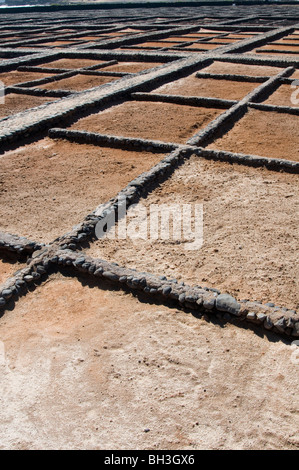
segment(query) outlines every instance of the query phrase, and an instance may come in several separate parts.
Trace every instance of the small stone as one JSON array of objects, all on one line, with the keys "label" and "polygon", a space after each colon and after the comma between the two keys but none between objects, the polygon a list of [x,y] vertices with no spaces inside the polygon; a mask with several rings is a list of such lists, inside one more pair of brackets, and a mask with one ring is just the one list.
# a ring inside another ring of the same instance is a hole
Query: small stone
[{"label": "small stone", "polygon": [[256,316],[255,312],[249,312],[246,317],[248,321],[254,321],[256,320]]},{"label": "small stone", "polygon": [[162,293],[164,296],[167,296],[171,293],[172,289],[170,286],[167,286],[163,288]]},{"label": "small stone", "polygon": [[262,313],[258,313],[260,314],[257,314],[257,320],[261,323],[263,323],[266,319],[267,315],[266,317],[266,314]]},{"label": "small stone", "polygon": [[4,299],[8,299],[12,297],[12,291],[9,289],[4,289],[1,294]]},{"label": "small stone", "polygon": [[6,304],[6,302],[4,298],[2,297],[0,297],[0,308],[5,306]]},{"label": "small stone", "polygon": [[195,303],[193,303],[185,301],[185,304],[184,304],[186,308],[193,310],[195,310],[197,307]]},{"label": "small stone", "polygon": [[96,269],[94,273],[95,276],[101,276],[103,272],[103,268],[101,267],[97,269]]},{"label": "small stone", "polygon": [[298,321],[295,323],[294,324],[292,332],[292,336],[299,337],[299,321]]},{"label": "small stone", "polygon": [[212,310],[213,309],[215,305],[215,301],[216,299],[212,297],[206,298],[204,296],[203,301],[203,307],[208,310]]},{"label": "small stone", "polygon": [[267,316],[263,324],[265,329],[270,330],[272,329],[273,325],[273,323],[270,317],[268,316]]},{"label": "small stone", "polygon": [[46,268],[45,270],[44,266],[39,265],[38,267],[37,265],[36,271],[40,274],[45,274],[46,272]]},{"label": "small stone", "polygon": [[38,272],[32,272],[32,277],[35,279],[33,280],[38,280],[41,276]]},{"label": "small stone", "polygon": [[283,333],[286,327],[286,323],[284,318],[279,319],[276,323],[275,321],[274,325],[279,332]]},{"label": "small stone", "polygon": [[85,240],[87,237],[86,233],[80,233],[77,238],[78,238],[79,241]]},{"label": "small stone", "polygon": [[191,303],[196,303],[197,299],[197,296],[195,295],[189,294],[189,295],[187,294],[185,298],[185,301]]},{"label": "small stone", "polygon": [[90,265],[88,269],[88,271],[91,275],[92,274],[94,273],[96,268],[95,267],[94,265]]},{"label": "small stone", "polygon": [[82,264],[81,267],[82,269],[88,271],[89,267],[90,267],[90,263],[86,262]]},{"label": "small stone", "polygon": [[26,283],[30,283],[33,282],[34,279],[33,276],[29,275],[25,275],[27,276],[24,276],[24,281],[25,279]]},{"label": "small stone", "polygon": [[227,312],[232,314],[236,316],[239,316],[241,307],[239,303],[238,303],[236,299],[228,294],[220,294],[216,299],[216,307],[218,310]]},{"label": "small stone", "polygon": [[119,280],[119,276],[116,274],[110,271],[106,271],[101,275],[106,278],[110,280],[111,281],[117,281]]},{"label": "small stone", "polygon": [[210,288],[210,291],[217,293],[219,296],[221,293],[218,289],[214,288]]},{"label": "small stone", "polygon": [[179,298],[179,293],[175,291],[172,291],[169,295],[170,298],[173,299],[178,300]]}]

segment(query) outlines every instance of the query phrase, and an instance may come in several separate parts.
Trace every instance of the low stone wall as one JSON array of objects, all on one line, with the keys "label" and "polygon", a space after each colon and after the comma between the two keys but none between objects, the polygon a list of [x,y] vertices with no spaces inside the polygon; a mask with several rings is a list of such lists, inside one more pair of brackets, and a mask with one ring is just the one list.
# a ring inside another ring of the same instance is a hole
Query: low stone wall
[{"label": "low stone wall", "polygon": [[228,109],[239,102],[235,100],[228,100],[216,98],[203,97],[197,96],[188,96],[174,95],[160,94],[150,93],[139,92],[131,94],[132,99],[146,101],[159,102],[163,102],[199,107],[214,108],[219,108]]},{"label": "low stone wall", "polygon": [[154,302],[169,304],[195,312],[199,315],[215,316],[219,321],[236,323],[240,326],[245,323],[253,324],[267,331],[271,331],[289,338],[299,338],[299,315],[294,311],[270,303],[266,304],[248,301],[238,301],[233,297],[216,289],[198,286],[189,286],[174,279],[167,279],[164,275],[159,276],[122,267],[115,263],[110,263],[100,259],[94,259],[83,254],[74,252],[70,250],[51,250],[41,250],[34,259],[30,260],[27,267],[21,270],[0,287],[0,309],[5,309],[12,301],[25,293],[29,288],[42,281],[53,268],[58,270],[64,267],[70,269],[72,274],[82,273],[98,280],[100,288],[103,281],[110,283],[112,288],[116,287],[136,292],[141,292]]},{"label": "low stone wall", "polygon": [[[299,337],[299,315],[294,311],[270,303],[264,304],[248,301],[239,301],[231,296],[216,289],[198,286],[189,286],[174,279],[168,279],[163,275],[135,271],[100,259],[94,259],[79,251],[86,242],[94,240],[96,225],[113,215],[117,222],[119,198],[123,197],[127,208],[168,178],[179,165],[192,155],[248,165],[263,166],[272,170],[299,173],[299,162],[265,158],[257,156],[210,150],[203,147],[227,126],[231,126],[241,118],[250,107],[275,112],[298,114],[298,108],[262,105],[256,102],[263,100],[282,83],[291,83],[292,65],[299,69],[299,59],[291,57],[282,58],[259,57],[255,54],[239,55],[240,52],[253,49],[293,31],[294,26],[273,30],[269,27],[243,25],[239,30],[263,32],[259,36],[223,46],[216,51],[210,50],[193,54],[182,47],[201,40],[175,44],[171,49],[166,51],[162,42],[160,51],[117,51],[109,48],[126,45],[133,48],[141,42],[153,39],[157,40],[176,34],[192,32],[207,24],[166,28],[162,25],[157,25],[158,31],[106,40],[101,40],[75,48],[34,50],[25,48],[18,51],[19,56],[0,63],[0,73],[17,69],[21,71],[54,72],[54,76],[23,83],[9,88],[7,92],[66,98],[19,114],[0,122],[0,142],[10,144],[39,131],[43,131],[71,116],[78,117],[79,113],[91,110],[96,106],[111,105],[117,100],[124,99],[163,101],[194,106],[219,107],[227,110],[184,145],[60,129],[50,129],[49,136],[53,138],[63,138],[80,143],[167,153],[166,157],[151,169],[137,177],[104,205],[98,207],[73,229],[46,246],[14,235],[0,233],[0,251],[29,257],[26,267],[18,271],[0,287],[0,308],[2,312],[11,306],[12,302],[33,288],[53,272],[67,269],[74,275],[82,274],[98,281],[99,288],[105,282],[112,288],[120,288],[144,295],[150,301],[161,303],[193,311],[198,315],[215,316],[218,320],[243,325],[253,325],[266,331],[272,331],[290,339]],[[211,98],[151,94],[145,93],[171,80],[185,76],[196,71],[197,77],[260,83],[262,84],[240,101]],[[70,93],[64,90],[47,91],[33,87],[73,76],[78,73],[125,77],[115,82],[80,93]],[[274,77],[254,77],[242,75],[198,73],[198,70],[210,64],[215,60],[256,65],[265,65],[281,67],[282,71]],[[164,65],[135,74],[105,71],[105,67],[116,63],[119,59],[129,61],[160,62]],[[74,70],[37,66],[63,58],[106,60],[101,64],[79,69]],[[233,32],[240,18],[230,20],[231,25],[223,26],[221,21],[214,28]],[[17,53],[8,46],[0,49],[6,57],[12,57]],[[55,37],[62,39],[78,37],[86,32]],[[28,45],[45,41],[43,40],[27,41]],[[254,15],[245,20],[255,19]]]},{"label": "low stone wall", "polygon": [[33,252],[40,249],[44,245],[34,241],[29,240],[25,237],[19,237],[19,236],[3,232],[0,232],[0,251],[6,251],[13,252],[17,254],[21,254],[32,255]]},{"label": "low stone wall", "polygon": [[288,67],[275,76],[270,78],[244,97],[243,99],[239,101],[233,106],[219,116],[209,124],[202,130],[201,130],[186,142],[190,145],[199,146],[203,146],[208,144],[218,136],[223,134],[226,130],[234,125],[247,111],[249,103],[254,102],[262,101],[268,97],[275,89],[279,87],[281,78],[288,77],[294,72],[294,67]]},{"label": "low stone wall", "polygon": [[270,170],[279,171],[283,171],[291,173],[298,174],[299,172],[299,162],[296,162],[282,159],[278,159],[263,157],[255,155],[249,155],[219,150],[213,150],[202,148],[193,151],[194,153],[203,158],[211,159],[233,163],[243,164],[248,166],[261,167],[265,167]]}]

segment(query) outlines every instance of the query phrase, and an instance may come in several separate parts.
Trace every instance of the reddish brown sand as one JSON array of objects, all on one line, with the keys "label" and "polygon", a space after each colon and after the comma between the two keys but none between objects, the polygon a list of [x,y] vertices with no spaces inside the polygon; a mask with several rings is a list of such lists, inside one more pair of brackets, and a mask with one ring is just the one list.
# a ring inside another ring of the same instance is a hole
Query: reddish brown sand
[{"label": "reddish brown sand", "polygon": [[299,161],[299,137],[298,132],[299,116],[291,115],[285,115],[273,112],[265,112],[251,109],[227,134],[210,145],[210,148],[224,150],[233,152],[258,155],[270,158],[279,158],[296,161]]},{"label": "reddish brown sand", "polygon": [[286,52],[290,51],[299,52],[299,45],[294,45],[294,46],[278,44],[273,43],[264,46],[256,50],[266,50],[264,49],[271,50],[278,50],[283,52],[286,51]]},{"label": "reddish brown sand", "polygon": [[117,79],[117,77],[110,77],[90,75],[85,75],[79,74],[72,77],[59,80],[52,82],[39,86],[39,88],[50,90],[54,90],[61,89],[73,91],[83,91],[90,88],[99,86],[113,81]]},{"label": "reddish brown sand", "polygon": [[16,113],[22,112],[28,109],[39,106],[44,104],[56,100],[53,98],[32,96],[30,95],[12,94],[5,95],[5,103],[0,105],[0,119],[4,118]]},{"label": "reddish brown sand", "polygon": [[26,266],[27,265],[23,264],[17,262],[11,258],[12,259],[6,258],[8,257],[2,258],[3,254],[3,253],[0,252],[0,258],[1,256],[0,263],[0,285],[2,284],[9,278],[18,270]]},{"label": "reddish brown sand", "polygon": [[140,32],[144,32],[145,31],[133,28],[126,28],[120,31],[119,32],[119,33],[124,34],[131,33],[136,34]]},{"label": "reddish brown sand", "polygon": [[128,35],[127,34],[126,32],[114,32],[112,33],[105,33],[106,36],[111,37],[116,37]]},{"label": "reddish brown sand", "polygon": [[[116,51],[134,52],[139,52],[144,48],[140,48],[139,46],[136,46],[136,48],[132,48],[132,46],[123,46],[123,47],[112,49]],[[150,48],[146,49],[146,48],[143,49],[146,51],[150,51]]]},{"label": "reddish brown sand", "polygon": [[161,39],[160,42],[174,42],[178,43],[185,42],[190,42],[191,40],[191,39],[184,36],[171,36],[165,39]]},{"label": "reddish brown sand", "polygon": [[39,67],[56,68],[60,68],[73,69],[87,67],[102,63],[105,61],[96,59],[96,60],[81,58],[83,59],[70,59],[64,58],[66,59],[61,59],[39,65],[38,64]]},{"label": "reddish brown sand", "polygon": [[249,39],[254,36],[252,35],[254,34],[248,34],[242,33],[244,34],[236,33],[231,33],[226,36],[229,38],[235,38],[239,40],[242,39]]},{"label": "reddish brown sand", "polygon": [[52,41],[38,44],[40,45],[38,46],[43,46],[41,47],[48,46],[55,46],[53,47],[60,46],[68,46],[75,45],[76,43],[76,41],[72,41],[74,40],[70,41]]},{"label": "reddish brown sand", "polygon": [[263,103],[280,106],[295,107],[299,107],[299,86],[296,87],[294,86],[283,84]]},{"label": "reddish brown sand", "polygon": [[195,96],[216,97],[216,98],[237,100],[241,99],[254,89],[255,87],[259,86],[259,83],[253,83],[212,79],[203,79],[197,78],[194,73],[191,76],[177,80],[156,89],[154,93],[168,94],[172,95]]},{"label": "reddish brown sand", "polygon": [[21,37],[17,35],[15,36],[6,36],[5,38],[1,38],[0,40],[1,44],[3,42],[14,40],[20,39]]},{"label": "reddish brown sand", "polygon": [[227,38],[214,38],[209,41],[209,43],[215,43],[220,44],[233,43],[240,40],[241,39]]},{"label": "reddish brown sand", "polygon": [[268,48],[264,49],[259,48],[245,53],[246,54],[256,54],[262,57],[266,57],[267,56],[270,58],[274,58],[278,56],[283,57],[298,58],[298,53],[294,51],[295,52],[289,51],[289,53],[287,48],[285,48],[285,51],[281,51],[275,52],[274,47],[273,50]]},{"label": "reddish brown sand", "polygon": [[0,335],[3,346],[3,359],[1,365],[1,395],[2,423],[0,431],[0,449],[103,449],[204,450],[237,449],[247,450],[298,449],[298,375],[297,354],[294,347],[275,340],[271,335],[269,339],[229,324],[222,327],[169,307],[140,302],[130,294],[101,289],[87,283],[85,279],[76,280],[57,275],[18,302],[14,311],[6,313],[0,320]]},{"label": "reddish brown sand", "polygon": [[291,34],[286,36],[281,39],[277,40],[277,42],[291,42],[293,39],[298,40],[299,38],[298,34]]},{"label": "reddish brown sand", "polygon": [[212,120],[224,110],[208,108],[201,108],[164,103],[158,103],[133,101],[114,106],[98,114],[94,114],[80,120],[72,126],[72,128],[105,134],[117,135],[142,138],[170,142],[184,143],[200,129],[204,127]]},{"label": "reddish brown sand", "polygon": [[0,230],[25,236],[38,241],[49,242],[68,231],[101,203],[106,202],[142,172],[147,170],[163,158],[163,155],[143,152],[124,151],[52,140],[47,138],[37,142],[7,153],[0,158],[1,172],[1,180],[0,193],[1,200],[0,211]]},{"label": "reddish brown sand", "polygon": [[202,71],[208,73],[223,74],[235,74],[239,75],[260,76],[272,76],[280,73],[283,69],[278,67],[262,66],[254,66],[250,65],[216,61],[211,65],[203,69]]},{"label": "reddish brown sand", "polygon": [[199,31],[201,32],[195,33],[189,33],[184,35],[184,37],[194,37],[199,39],[202,37],[213,37],[216,35],[226,32],[222,31],[204,30]]},{"label": "reddish brown sand", "polygon": [[102,40],[104,39],[100,36],[86,36],[78,38],[78,40],[89,41],[97,41]]},{"label": "reddish brown sand", "polygon": [[[88,252],[90,256],[111,260],[141,271],[150,271],[158,275],[162,273],[170,278],[176,278],[190,284],[217,288],[232,295],[241,300],[245,298],[273,303],[291,308],[299,308],[298,269],[298,215],[299,193],[298,176],[242,166],[204,160],[193,156],[167,181],[149,195],[147,199],[141,199],[139,207],[145,207],[148,215],[155,205],[190,204],[194,214],[194,204],[203,204],[203,246],[195,250],[189,249],[183,236],[175,238],[171,229],[169,239],[131,239],[129,223],[133,220],[128,214],[127,223],[128,236],[125,240],[101,239],[92,244]],[[150,230],[152,222],[148,220]]]},{"label": "reddish brown sand", "polygon": [[296,36],[288,36],[283,38],[282,38],[272,43],[273,44],[285,45],[289,43],[293,43],[291,44],[295,45],[299,46],[298,39],[298,37]]},{"label": "reddish brown sand", "polygon": [[155,62],[154,63],[138,62],[120,62],[117,64],[113,65],[103,68],[103,71],[125,72],[133,73],[137,73],[144,70],[157,67],[164,64]]},{"label": "reddish brown sand", "polygon": [[5,86],[9,86],[24,83],[30,81],[51,77],[53,74],[46,73],[32,72],[25,72],[14,71],[10,72],[2,73],[0,75],[0,79],[4,84]]},{"label": "reddish brown sand", "polygon": [[175,45],[176,45],[176,43],[170,42],[163,41],[165,42],[161,42],[157,41],[155,42],[151,41],[138,44],[135,44],[139,47],[152,48],[152,47],[157,48],[167,47],[171,47]]},{"label": "reddish brown sand", "polygon": [[220,45],[205,43],[194,43],[190,45],[185,47],[184,49],[201,49],[206,50],[215,49],[221,46],[218,46]]}]

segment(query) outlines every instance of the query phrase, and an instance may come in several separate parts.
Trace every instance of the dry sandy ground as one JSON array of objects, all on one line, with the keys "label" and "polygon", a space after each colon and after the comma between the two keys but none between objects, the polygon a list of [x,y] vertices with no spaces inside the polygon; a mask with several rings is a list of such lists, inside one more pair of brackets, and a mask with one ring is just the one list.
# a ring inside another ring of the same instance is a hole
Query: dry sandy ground
[{"label": "dry sandy ground", "polygon": [[123,104],[112,106],[108,109],[97,114],[93,114],[85,118],[78,120],[72,127],[73,129],[99,133],[129,137],[135,137],[166,142],[186,143],[186,141],[221,113],[224,110],[208,108],[195,107],[158,102],[127,101]]},{"label": "dry sandy ground", "polygon": [[89,59],[73,59],[63,58],[65,59],[61,59],[45,63],[38,65],[40,67],[58,68],[73,69],[87,67],[103,63],[104,61],[96,59],[97,60]]},{"label": "dry sandy ground", "polygon": [[148,236],[146,240],[140,238],[132,239],[129,223],[135,220],[130,215],[127,219],[128,235],[127,240],[115,239],[100,239],[91,245],[88,252],[91,256],[110,260],[143,271],[149,271],[158,275],[163,273],[170,278],[176,278],[190,284],[218,288],[223,292],[227,292],[239,299],[248,299],[274,303],[291,309],[299,307],[298,270],[298,226],[299,204],[298,176],[259,169],[204,160],[197,157],[193,157],[174,173],[172,177],[149,195],[147,199],[141,199],[139,207],[146,208],[148,220],[148,229],[153,227],[149,214],[155,205],[190,204],[194,215],[194,204],[203,204],[203,246],[197,250],[185,250],[184,236],[175,237],[170,225],[170,238],[154,240]]},{"label": "dry sandy ground", "polygon": [[101,70],[105,71],[122,72],[134,73],[138,73],[138,72],[163,65],[162,63],[152,62],[153,63],[137,62],[118,62],[120,63],[116,64],[106,67]]},{"label": "dry sandy ground", "polygon": [[[246,115],[234,125],[234,127],[223,136],[210,145],[209,148],[230,151],[235,153],[239,153],[257,155],[270,158],[276,158],[297,161],[299,160],[299,141],[298,126],[299,118],[295,115],[284,114],[272,112],[266,112],[253,109],[249,109]],[[291,94],[294,90],[290,88],[290,99]]]},{"label": "dry sandy ground", "polygon": [[273,49],[269,49],[268,46],[264,46],[264,48],[260,48],[254,49],[248,52],[245,52],[245,54],[254,54],[259,56],[263,58],[264,57],[269,57],[270,59],[283,58],[287,58],[291,59],[294,58],[298,59],[298,53],[297,51],[293,51],[287,52],[288,50],[285,46],[285,51],[283,50],[280,51],[278,47],[278,52],[274,52],[276,48],[273,47]]},{"label": "dry sandy ground", "polygon": [[201,70],[206,73],[225,74],[250,75],[248,76],[271,76],[280,73],[282,69],[277,67],[265,66],[255,66],[244,64],[240,64],[225,62],[216,61],[209,66]]},{"label": "dry sandy ground", "polygon": [[83,145],[45,138],[37,142],[6,153],[0,157],[1,174],[0,179],[0,230],[18,234],[37,241],[49,242],[62,235],[81,221],[100,204],[105,202],[114,196],[139,174],[149,169],[162,159],[165,155],[105,148],[89,145]]},{"label": "dry sandy ground", "polygon": [[72,91],[83,91],[90,88],[100,86],[107,83],[111,82],[117,79],[117,77],[111,77],[88,75],[79,74],[72,77],[59,80],[42,85],[37,88],[52,90],[56,90],[60,89]]},{"label": "dry sandy ground", "polygon": [[70,41],[53,41],[41,43],[39,43],[40,48],[41,47],[54,46],[54,47],[65,46],[69,46],[74,45],[74,47],[77,43],[77,41],[72,40]]},{"label": "dry sandy ground", "polygon": [[28,109],[35,107],[40,106],[49,102],[55,101],[55,98],[43,97],[34,96],[30,95],[24,95],[11,93],[5,96],[5,103],[0,104],[0,119],[2,119],[16,113],[23,112]]},{"label": "dry sandy ground", "polygon": [[[199,71],[207,73],[223,74],[221,73],[228,74],[246,75],[253,76],[272,76],[277,74],[281,72],[283,68],[267,66],[254,66],[250,65],[216,61],[209,66]],[[299,78],[299,71],[297,70],[290,76],[294,78]]]},{"label": "dry sandy ground", "polygon": [[[200,96],[234,100],[240,100],[259,85],[258,83],[253,83],[212,79],[205,79],[197,78],[195,74],[172,82],[164,85],[154,90],[154,93],[163,94],[189,96]],[[205,70],[201,71],[205,73]]]},{"label": "dry sandy ground", "polygon": [[290,46],[290,45],[277,44],[273,43],[275,44],[268,44],[258,49],[259,50],[277,50],[282,52],[286,51],[287,52],[291,51],[299,53],[299,45],[294,45]]},{"label": "dry sandy ground", "polygon": [[1,252],[0,267],[0,285],[2,284],[18,270],[23,268],[27,265],[18,262],[15,260],[6,256],[4,258],[2,253]]},{"label": "dry sandy ground", "polygon": [[0,79],[4,84],[6,86],[10,86],[19,84],[35,80],[44,78],[48,78],[52,76],[53,75],[48,73],[30,72],[25,72],[14,71],[10,72],[2,73],[0,75]]},{"label": "dry sandy ground", "polygon": [[157,41],[149,41],[141,43],[135,44],[136,46],[144,48],[156,48],[171,47],[176,45],[176,44],[170,41],[164,40],[163,42]]},{"label": "dry sandy ground", "polygon": [[291,87],[290,85],[283,84],[263,103],[276,106],[299,107],[299,85]]},{"label": "dry sandy ground", "polygon": [[263,338],[253,331],[206,321],[172,308],[140,302],[130,294],[103,289],[71,278],[55,275],[52,280],[20,300],[13,311],[7,312],[0,320],[1,360],[1,385],[0,406],[1,412],[0,449],[271,449],[298,449],[298,349],[277,339],[273,334]]}]

